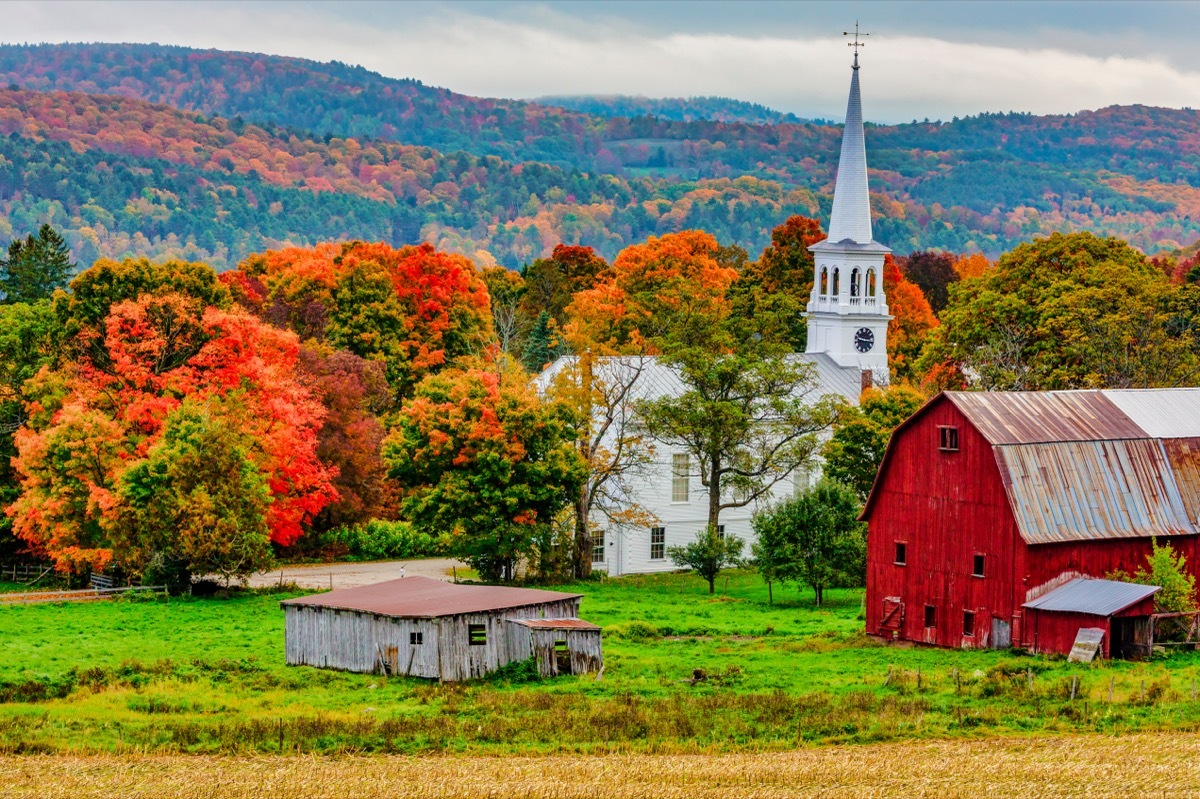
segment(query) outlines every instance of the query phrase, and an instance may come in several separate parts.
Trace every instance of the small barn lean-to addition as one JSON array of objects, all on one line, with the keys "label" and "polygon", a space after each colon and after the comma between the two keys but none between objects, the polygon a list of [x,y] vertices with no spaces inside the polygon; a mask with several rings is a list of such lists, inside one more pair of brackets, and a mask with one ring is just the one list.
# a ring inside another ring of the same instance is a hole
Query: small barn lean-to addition
[{"label": "small barn lean-to addition", "polygon": [[1118,570],[1130,574],[1145,566],[1152,539],[1169,543],[1185,557],[1192,575],[1200,568],[1200,388],[1153,390],[1094,390],[1047,392],[947,392],[936,397],[895,430],[862,517],[868,524],[867,633],[950,647],[1020,647],[1040,652],[1068,653],[1080,630],[1103,631],[1102,655],[1146,654],[1156,642],[1153,592],[1100,579]]},{"label": "small barn lean-to addition", "polygon": [[600,628],[577,617],[582,595],[532,589],[454,584],[415,575],[377,584],[283,601],[287,663],[368,673],[378,672],[455,681],[481,677],[509,663],[534,658],[542,676],[596,672],[603,668]]}]

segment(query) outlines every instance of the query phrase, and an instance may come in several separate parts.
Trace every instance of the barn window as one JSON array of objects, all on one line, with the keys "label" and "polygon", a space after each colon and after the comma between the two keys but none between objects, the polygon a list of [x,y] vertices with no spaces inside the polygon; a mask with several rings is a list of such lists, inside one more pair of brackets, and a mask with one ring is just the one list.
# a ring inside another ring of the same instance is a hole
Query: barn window
[{"label": "barn window", "polygon": [[905,542],[895,542],[895,554],[894,563],[897,565],[906,565],[907,546]]},{"label": "barn window", "polygon": [[423,632],[410,632],[410,645],[423,645]]},{"label": "barn window", "polygon": [[936,627],[937,611],[936,606],[930,605],[925,605],[924,610],[924,626],[928,628]]},{"label": "barn window", "polygon": [[665,527],[651,527],[650,550],[650,558],[653,560],[660,560],[665,558]]},{"label": "barn window", "polygon": [[482,646],[487,644],[487,637],[486,626],[483,624],[469,624],[468,629],[469,645],[474,646]]},{"label": "barn window", "polygon": [[603,563],[605,560],[605,534],[602,532],[593,537],[592,558],[592,563]]},{"label": "barn window", "polygon": [[958,428],[953,426],[939,426],[939,449],[943,451],[959,451],[959,443]]},{"label": "barn window", "polygon": [[971,611],[963,611],[963,637],[975,636],[975,613]]},{"label": "barn window", "polygon": [[973,566],[972,575],[976,577],[985,577],[984,564],[984,555],[980,554],[975,554],[973,557]]},{"label": "barn window", "polygon": [[689,454],[674,454],[672,458],[672,502],[688,502],[690,495],[689,479],[690,467]]}]

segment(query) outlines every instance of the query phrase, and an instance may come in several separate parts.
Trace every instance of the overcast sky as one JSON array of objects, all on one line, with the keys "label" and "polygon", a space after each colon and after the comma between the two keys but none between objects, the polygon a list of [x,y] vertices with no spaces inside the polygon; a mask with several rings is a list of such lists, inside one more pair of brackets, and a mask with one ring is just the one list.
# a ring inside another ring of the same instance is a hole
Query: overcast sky
[{"label": "overcast sky", "polygon": [[806,117],[843,118],[851,55],[840,34],[858,19],[869,36],[861,58],[865,117],[881,123],[958,116],[986,111],[1071,112],[1117,104],[1195,106],[1200,98],[1200,49],[1191,36],[1200,28],[1200,2],[682,2],[358,2],[106,2],[62,3],[41,1],[0,4],[0,42],[122,41],[155,42],[286,55],[359,64],[392,77],[409,77],[471,95],[526,98],[549,94],[615,93],[660,96],[722,95],[757,102]]}]

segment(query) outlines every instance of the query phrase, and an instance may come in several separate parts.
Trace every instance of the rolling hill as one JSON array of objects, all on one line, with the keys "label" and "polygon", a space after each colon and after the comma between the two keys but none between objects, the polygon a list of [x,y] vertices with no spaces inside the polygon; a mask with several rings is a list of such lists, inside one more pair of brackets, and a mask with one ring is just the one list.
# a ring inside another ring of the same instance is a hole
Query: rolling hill
[{"label": "rolling hill", "polygon": [[[366,237],[400,243],[421,239],[512,266],[547,252],[558,242],[589,244],[610,257],[624,245],[655,234],[697,225],[754,253],[768,241],[769,229],[792,213],[818,214],[828,201],[841,128],[798,121],[751,125],[753,105],[702,98],[686,102],[627,100],[630,113],[657,110],[662,116],[610,116],[623,108],[614,98],[566,109],[522,101],[475,98],[338,63],[152,45],[77,45],[0,46],[0,154],[0,234],[18,234],[45,220],[63,228],[79,256],[183,253],[227,267],[249,252],[284,242]],[[878,237],[900,252],[929,247],[996,254],[1038,234],[1083,229],[1121,236],[1148,251],[1186,246],[1200,239],[1200,113],[1130,105],[1065,116],[986,114],[953,121],[869,127],[868,140]],[[688,117],[714,114],[727,105],[726,121]]]}]

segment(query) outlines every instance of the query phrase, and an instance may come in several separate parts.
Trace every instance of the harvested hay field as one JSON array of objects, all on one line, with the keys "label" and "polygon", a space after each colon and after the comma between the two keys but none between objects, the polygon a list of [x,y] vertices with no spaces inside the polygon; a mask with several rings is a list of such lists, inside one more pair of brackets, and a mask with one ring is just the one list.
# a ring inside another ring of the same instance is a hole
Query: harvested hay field
[{"label": "harvested hay field", "polygon": [[48,756],[4,756],[0,760],[0,795],[23,799],[111,799],[200,799],[329,799],[400,796],[422,799],[465,797],[561,799],[605,798],[702,799],[797,797],[1081,797],[1200,797],[1200,734],[1139,734],[1125,737],[1074,736],[1034,739],[1001,738],[977,741],[938,741],[858,746],[832,746],[775,753],[708,755],[562,755],[535,757],[265,756],[245,757],[157,755]]}]

